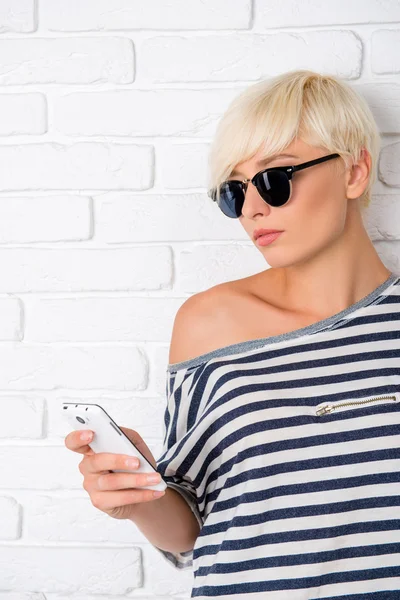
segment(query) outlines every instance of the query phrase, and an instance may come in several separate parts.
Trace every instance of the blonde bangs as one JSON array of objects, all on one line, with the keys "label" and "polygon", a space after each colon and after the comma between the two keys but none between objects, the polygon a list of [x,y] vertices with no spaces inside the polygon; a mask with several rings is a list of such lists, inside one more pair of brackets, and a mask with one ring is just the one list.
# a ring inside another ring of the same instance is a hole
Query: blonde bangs
[{"label": "blonde bangs", "polygon": [[366,101],[347,84],[333,76],[323,75],[307,70],[296,70],[255,84],[246,89],[233,100],[219,122],[210,150],[208,161],[209,171],[208,189],[215,189],[219,199],[219,187],[230,175],[236,165],[249,159],[260,151],[260,157],[266,159],[285,150],[296,137],[309,144],[323,149],[328,153],[338,152],[345,162],[340,167],[353,165],[360,157],[362,148],[366,148],[371,156],[371,172],[369,182],[362,198],[365,207],[370,203],[371,188],[377,177],[376,170],[380,148],[380,136],[372,113]]}]

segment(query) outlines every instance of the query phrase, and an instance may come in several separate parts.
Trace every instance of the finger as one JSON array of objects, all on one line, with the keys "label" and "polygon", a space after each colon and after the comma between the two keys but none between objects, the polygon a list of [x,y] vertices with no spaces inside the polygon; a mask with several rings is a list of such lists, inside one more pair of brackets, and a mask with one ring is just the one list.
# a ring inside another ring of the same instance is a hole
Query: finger
[{"label": "finger", "polygon": [[134,488],[132,489],[139,488],[146,486],[154,486],[161,482],[161,476],[157,473],[153,474],[139,473],[130,474],[132,473],[103,473],[97,478],[96,487],[101,491],[110,491]]},{"label": "finger", "polygon": [[[73,451],[78,453],[91,455],[95,453],[88,444],[91,440],[82,440],[81,435],[87,431],[76,430],[71,432],[66,436],[64,441],[67,448]],[[93,440],[93,432],[89,432],[92,434],[92,438]]]},{"label": "finger", "polygon": [[[97,474],[105,471],[120,470],[127,470],[132,471],[140,467],[140,461],[137,457],[128,455],[112,453],[101,453],[95,453],[86,459],[87,465],[86,469],[89,474]],[[133,465],[128,465],[126,461],[133,461]]]},{"label": "finger", "polygon": [[116,507],[152,501],[158,499],[154,497],[152,490],[144,490],[134,489],[136,490],[112,491],[93,492],[90,496],[92,503],[95,507],[101,510],[109,510]]}]

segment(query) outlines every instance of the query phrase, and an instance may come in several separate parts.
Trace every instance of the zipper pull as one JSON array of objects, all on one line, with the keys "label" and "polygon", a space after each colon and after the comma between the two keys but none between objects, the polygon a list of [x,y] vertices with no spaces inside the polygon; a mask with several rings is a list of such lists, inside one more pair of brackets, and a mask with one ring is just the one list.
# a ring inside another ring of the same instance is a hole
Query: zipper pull
[{"label": "zipper pull", "polygon": [[316,408],[316,416],[322,416],[328,413],[330,413],[337,409],[341,410],[340,409],[352,406],[361,406],[369,404],[373,402],[385,401],[389,400],[398,401],[399,399],[399,393],[394,393],[394,394],[386,396],[375,397],[358,400],[350,400],[342,402],[335,404],[327,404],[319,406],[319,408]]},{"label": "zipper pull", "polygon": [[317,416],[321,416],[331,412],[335,409],[334,408],[332,405],[327,404],[327,405],[321,407],[316,410],[316,414]]}]

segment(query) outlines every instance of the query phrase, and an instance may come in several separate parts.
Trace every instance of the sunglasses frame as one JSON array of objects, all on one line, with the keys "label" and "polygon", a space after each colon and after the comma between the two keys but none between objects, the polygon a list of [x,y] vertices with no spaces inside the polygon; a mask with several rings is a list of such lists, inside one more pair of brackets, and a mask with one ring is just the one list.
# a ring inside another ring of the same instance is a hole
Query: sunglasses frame
[{"label": "sunglasses frame", "polygon": [[[256,187],[263,201],[270,205],[268,201],[261,195],[260,190],[257,184],[258,179],[266,173],[268,172],[275,171],[284,172],[288,179],[290,186],[290,191],[289,198],[281,205],[275,208],[282,206],[288,202],[291,196],[291,183],[292,175],[296,172],[334,158],[341,157],[337,152],[326,156],[311,160],[298,165],[286,166],[272,167],[261,170],[255,174],[252,178],[241,180],[232,179],[222,183],[234,182],[241,184],[243,195],[243,204],[249,181]],[[216,195],[216,187],[207,192],[207,195],[215,202],[219,205]],[[231,217],[235,219],[239,217]]]}]

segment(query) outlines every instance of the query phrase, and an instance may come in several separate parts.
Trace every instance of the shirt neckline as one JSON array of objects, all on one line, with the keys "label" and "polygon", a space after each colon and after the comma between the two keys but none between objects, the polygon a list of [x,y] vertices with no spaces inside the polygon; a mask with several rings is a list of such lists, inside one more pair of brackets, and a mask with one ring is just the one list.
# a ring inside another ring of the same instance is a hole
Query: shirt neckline
[{"label": "shirt neckline", "polygon": [[366,296],[343,310],[327,318],[301,328],[277,335],[254,339],[227,345],[200,355],[191,359],[175,363],[169,363],[167,366],[167,371],[172,373],[180,369],[193,367],[208,361],[213,358],[239,353],[242,351],[256,349],[270,343],[289,340],[311,333],[315,333],[332,325],[339,321],[344,317],[358,310],[363,307],[377,302],[380,296],[384,297],[383,292],[397,283],[400,279],[399,275],[391,272],[390,276],[381,284]]}]

